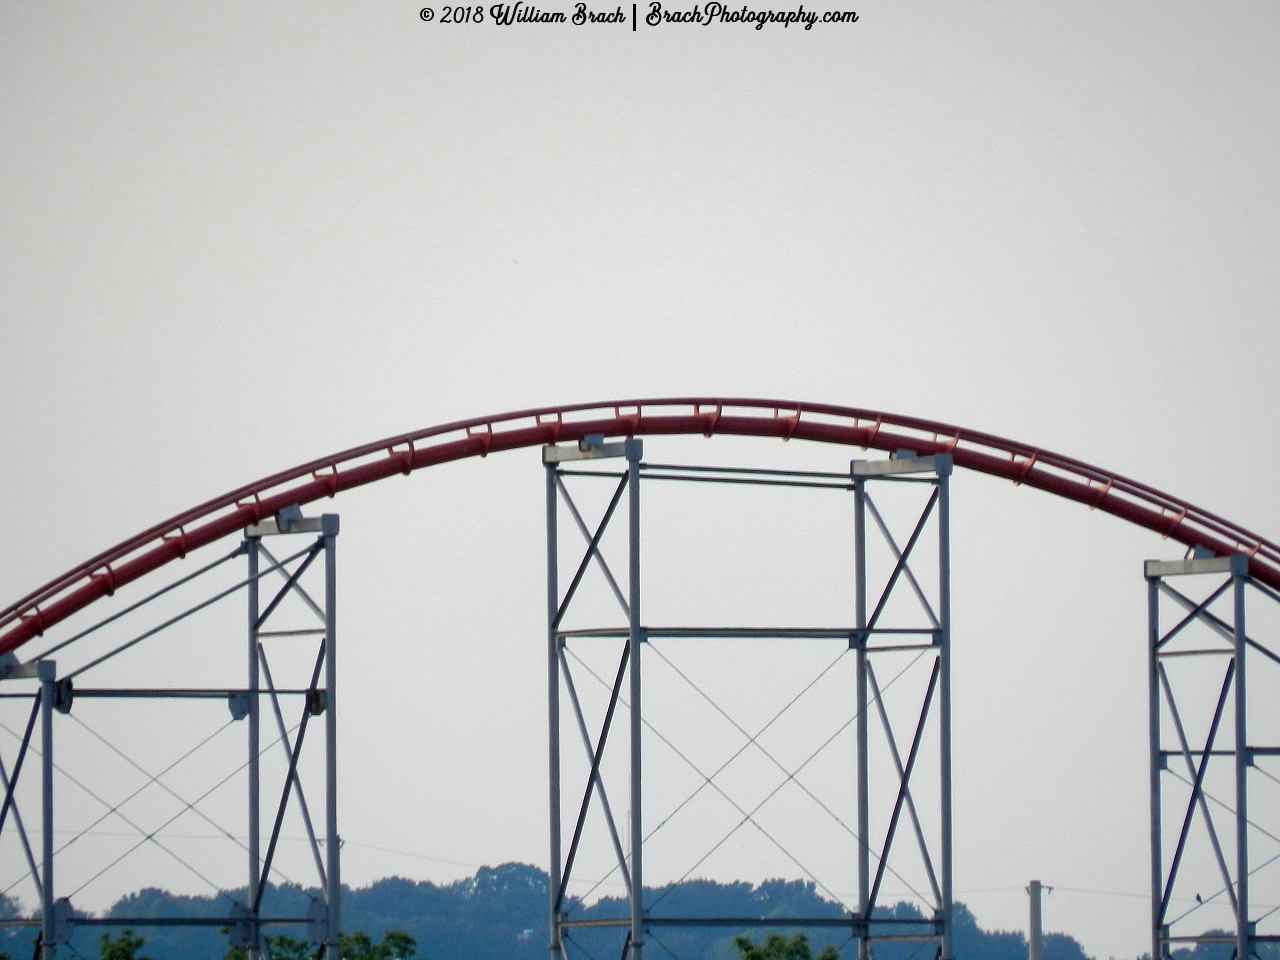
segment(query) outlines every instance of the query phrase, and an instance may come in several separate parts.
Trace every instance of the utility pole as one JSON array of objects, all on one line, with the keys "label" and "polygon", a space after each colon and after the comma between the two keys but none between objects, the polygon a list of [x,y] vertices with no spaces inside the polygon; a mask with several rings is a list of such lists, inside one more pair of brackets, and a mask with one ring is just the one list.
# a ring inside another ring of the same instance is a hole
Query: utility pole
[{"label": "utility pole", "polygon": [[1052,887],[1045,888],[1039,880],[1032,880],[1026,889],[1030,897],[1029,959],[1030,960],[1043,960],[1043,933],[1041,896],[1044,889],[1052,890]]}]

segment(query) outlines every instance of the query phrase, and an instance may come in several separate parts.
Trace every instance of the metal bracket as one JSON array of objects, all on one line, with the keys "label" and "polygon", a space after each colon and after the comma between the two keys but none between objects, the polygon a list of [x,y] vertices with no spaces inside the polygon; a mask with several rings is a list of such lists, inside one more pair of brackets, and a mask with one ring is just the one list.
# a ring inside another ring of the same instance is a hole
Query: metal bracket
[{"label": "metal bracket", "polygon": [[283,509],[273,516],[256,524],[249,525],[245,530],[247,537],[256,537],[302,533],[328,533],[324,528],[324,517],[304,517],[300,507],[294,505]]},{"label": "metal bracket", "polygon": [[850,466],[851,476],[855,478],[931,472],[939,476],[950,475],[953,471],[953,457],[949,454],[938,454],[926,457],[916,457],[911,451],[901,450],[888,460],[852,460]]},{"label": "metal bracket", "polygon": [[1248,558],[1242,554],[1236,554],[1231,556],[1169,561],[1148,560],[1144,562],[1144,575],[1146,579],[1155,579],[1172,576],[1211,573],[1227,573],[1235,575],[1244,575],[1248,573]]},{"label": "metal bracket", "polygon": [[52,945],[57,946],[67,945],[70,941],[74,924],[74,912],[69,898],[63,897],[55,901],[53,907],[53,922]]},{"label": "metal bracket", "polygon": [[57,682],[55,686],[54,707],[57,711],[65,715],[70,713],[74,697],[73,682],[71,676]]},{"label": "metal bracket", "polygon": [[605,443],[602,434],[592,434],[585,437],[574,447],[566,445],[548,445],[543,447],[542,458],[544,465],[588,460],[625,457],[630,460],[640,460],[643,456],[643,441],[639,439],[629,439],[619,442]]},{"label": "metal bracket", "polygon": [[328,907],[322,898],[312,898],[307,909],[307,935],[309,943],[314,946],[324,943],[328,938]]},{"label": "metal bracket", "polygon": [[38,677],[38,669],[35,662],[21,663],[11,651],[0,656],[0,679],[30,679]]},{"label": "metal bracket", "polygon": [[228,940],[230,946],[247,949],[253,945],[254,937],[252,919],[253,915],[247,906],[236,902],[232,906],[229,916]]},{"label": "metal bracket", "polygon": [[227,698],[228,706],[233,721],[238,721],[242,720],[249,714],[251,705],[250,694],[247,692],[238,692],[229,694]]}]

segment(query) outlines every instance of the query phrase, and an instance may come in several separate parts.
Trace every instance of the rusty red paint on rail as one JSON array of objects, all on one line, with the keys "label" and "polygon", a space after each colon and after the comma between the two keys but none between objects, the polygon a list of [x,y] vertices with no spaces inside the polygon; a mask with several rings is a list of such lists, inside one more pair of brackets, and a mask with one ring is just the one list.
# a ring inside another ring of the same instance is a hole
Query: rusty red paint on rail
[{"label": "rusty red paint on rail", "polygon": [[805,440],[889,451],[905,448],[920,454],[952,453],[956,465],[1031,486],[1109,513],[1189,546],[1201,546],[1219,555],[1248,554],[1253,577],[1280,590],[1280,547],[1235,524],[1153,488],[1075,460],[1013,441],[928,420],[840,406],[738,398],[675,398],[572,405],[529,410],[446,424],[368,444],[278,473],[192,508],[86,561],[0,612],[0,653],[11,651],[99,599],[194,550],[229,535],[288,506],[306,504],[364,484],[446,462],[513,449],[576,440],[594,432],[608,436],[723,434]]}]

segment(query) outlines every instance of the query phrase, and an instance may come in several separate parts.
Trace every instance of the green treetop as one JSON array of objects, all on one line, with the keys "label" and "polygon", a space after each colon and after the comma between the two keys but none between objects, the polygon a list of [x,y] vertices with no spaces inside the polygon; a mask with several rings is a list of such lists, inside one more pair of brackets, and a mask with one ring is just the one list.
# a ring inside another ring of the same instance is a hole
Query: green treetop
[{"label": "green treetop", "polygon": [[[733,939],[739,951],[739,960],[814,960],[808,938],[804,933],[798,933],[789,940],[780,935],[772,934],[768,935],[763,945],[757,945],[746,936],[738,936]],[[819,954],[816,960],[838,960],[839,954],[835,947],[828,943]]]}]

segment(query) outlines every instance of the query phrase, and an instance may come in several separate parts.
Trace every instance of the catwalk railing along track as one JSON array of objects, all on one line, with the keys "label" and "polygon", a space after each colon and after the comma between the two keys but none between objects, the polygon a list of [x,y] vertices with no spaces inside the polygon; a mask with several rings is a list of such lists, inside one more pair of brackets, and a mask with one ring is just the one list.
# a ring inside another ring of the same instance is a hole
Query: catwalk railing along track
[{"label": "catwalk railing along track", "polygon": [[951,453],[956,465],[1038,488],[1116,516],[1191,547],[1202,547],[1217,555],[1247,554],[1252,576],[1280,590],[1280,547],[1229,521],[1154,488],[1082,462],[1018,442],[933,421],[850,407],[743,398],[671,398],[585,404],[529,410],[455,422],[393,437],[316,460],[231,491],[150,528],[78,566],[0,611],[0,653],[10,652],[100,598],[186,554],[294,505],[301,505],[401,473],[487,453],[580,439],[589,434],[614,436],[723,434],[805,440],[889,451],[908,449],[920,455]]}]

